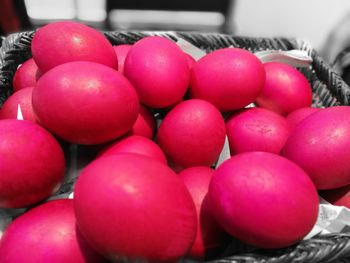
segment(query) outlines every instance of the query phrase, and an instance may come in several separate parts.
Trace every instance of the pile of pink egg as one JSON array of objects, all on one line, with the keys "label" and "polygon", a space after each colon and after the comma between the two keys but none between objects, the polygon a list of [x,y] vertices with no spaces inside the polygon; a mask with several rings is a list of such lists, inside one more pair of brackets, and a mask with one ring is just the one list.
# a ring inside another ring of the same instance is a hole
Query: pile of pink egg
[{"label": "pile of pink egg", "polygon": [[[48,24],[36,32],[31,44],[32,58],[22,64],[15,73],[13,80],[13,93],[1,107],[0,118],[0,209],[27,208],[5,230],[0,242],[0,263],[28,262],[61,262],[72,263],[138,261],[157,262],[175,262],[185,258],[202,260],[219,253],[233,237],[249,245],[261,248],[281,248],[295,244],[304,238],[314,226],[318,215],[319,191],[326,199],[341,187],[342,192],[332,202],[347,194],[344,189],[350,182],[350,107],[312,108],[312,88],[304,75],[290,65],[275,62],[263,63],[251,52],[238,48],[223,48],[209,53],[196,61],[173,41],[159,36],[144,37],[132,45],[113,46],[99,31],[78,23],[65,21]],[[48,200],[65,180],[67,157],[61,148],[68,143],[97,148],[95,157],[80,173],[75,183],[73,199]],[[227,138],[231,155],[222,164],[216,165]],[[17,120],[19,109],[24,120]],[[163,118],[157,120],[160,111]],[[254,102],[255,107],[246,107]]]}]

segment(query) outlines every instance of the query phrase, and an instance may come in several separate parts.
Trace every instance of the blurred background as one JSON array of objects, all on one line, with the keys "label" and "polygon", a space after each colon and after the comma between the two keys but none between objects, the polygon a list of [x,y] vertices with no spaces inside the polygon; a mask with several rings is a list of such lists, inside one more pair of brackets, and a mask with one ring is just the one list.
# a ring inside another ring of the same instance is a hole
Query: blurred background
[{"label": "blurred background", "polygon": [[308,41],[320,54],[327,62],[332,63],[337,55],[343,50],[350,46],[350,1],[346,0],[304,0],[266,0],[262,1],[252,0],[206,0],[198,1],[180,0],[174,1],[150,0],[146,1],[138,0],[6,0],[0,0],[0,35],[5,36],[13,32],[32,30],[49,22],[65,19],[76,20],[102,30],[169,30],[215,32],[244,36],[261,37],[294,37]]}]

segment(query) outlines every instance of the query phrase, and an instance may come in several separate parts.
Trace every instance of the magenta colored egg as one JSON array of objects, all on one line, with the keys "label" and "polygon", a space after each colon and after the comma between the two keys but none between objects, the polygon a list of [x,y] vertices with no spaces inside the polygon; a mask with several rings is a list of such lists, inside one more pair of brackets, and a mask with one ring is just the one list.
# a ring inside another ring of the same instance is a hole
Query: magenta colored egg
[{"label": "magenta colored egg", "polygon": [[264,248],[278,248],[290,246],[303,239],[309,232],[315,224],[318,214],[318,197],[316,189],[309,177],[300,167],[287,159],[275,154],[266,152],[245,152],[232,157],[216,169],[209,188],[208,197],[211,210],[222,227],[233,236],[248,244]]},{"label": "magenta colored egg", "polygon": [[208,167],[199,166],[193,167],[182,170],[178,175],[182,179],[189,191],[196,207],[197,215],[197,231],[196,238],[188,255],[195,259],[205,259],[209,254],[214,252],[219,247],[226,243],[228,236],[217,222],[211,212],[208,201],[207,194],[210,182],[213,176],[214,170]]},{"label": "magenta colored egg", "polygon": [[299,123],[307,117],[316,112],[322,109],[322,108],[304,107],[305,108],[300,108],[296,110],[289,113],[286,117],[287,120],[291,125],[293,127],[297,126]]},{"label": "magenta colored egg", "polygon": [[0,120],[0,207],[5,208],[17,208],[29,206],[49,197],[56,190],[63,180],[65,168],[65,161],[62,149],[53,136],[47,131],[40,126],[31,122],[11,119],[7,120]]},{"label": "magenta colored egg", "polygon": [[220,111],[229,111],[239,109],[244,107],[255,101],[262,89],[265,81],[265,73],[263,65],[255,55],[245,50],[237,48],[223,48],[210,53],[203,57],[193,65],[191,76],[190,91],[192,98],[207,100],[216,106]]},{"label": "magenta colored egg", "polygon": [[69,199],[62,199],[47,202],[32,209],[15,219],[8,227],[5,232],[0,244],[0,257],[2,263],[18,263],[22,262],[31,263],[42,263],[46,262],[55,263],[101,263],[106,261],[103,257],[97,254],[87,243],[79,232],[76,226],[76,219],[74,213],[73,200]]},{"label": "magenta colored egg", "polygon": [[147,138],[152,139],[154,138],[157,126],[156,125],[156,120],[153,114],[149,109],[142,105],[140,105],[139,112],[139,113],[136,120],[134,124],[129,132],[129,134],[134,135],[138,135],[143,136]]},{"label": "magenta colored egg", "polygon": [[124,74],[134,86],[140,98],[140,101],[147,106],[154,108],[164,108],[178,102],[184,96],[189,84],[190,72],[184,52],[172,41],[162,37],[156,36],[150,36],[142,39],[135,43],[129,51],[124,64]]},{"label": "magenta colored egg", "polygon": [[15,92],[21,89],[34,86],[36,85],[37,78],[38,72],[38,68],[33,58],[29,58],[31,59],[26,60],[16,71],[13,78],[13,91]]},{"label": "magenta colored egg", "polygon": [[0,114],[0,119],[17,119],[18,115],[18,107],[20,106],[21,113],[24,120],[28,120],[33,122],[37,122],[37,118],[32,106],[32,97],[33,87],[28,87],[17,91],[8,98],[3,105],[2,110]]},{"label": "magenta colored egg", "polygon": [[218,109],[210,103],[203,100],[195,99],[191,99],[180,103],[173,108],[164,118],[158,130],[157,141],[160,146],[173,164],[180,167],[185,168],[193,166],[210,166],[216,161],[219,156],[224,144],[226,132],[224,119]]},{"label": "magenta colored egg", "polygon": [[95,249],[114,262],[139,260],[151,262],[174,262],[184,256],[191,247],[196,233],[196,211],[190,194],[180,178],[168,167],[162,163],[147,157],[136,154],[120,154],[97,159],[88,165],[79,176],[74,191],[74,203],[78,226],[84,236]]},{"label": "magenta colored egg", "polygon": [[231,151],[231,155],[238,153],[249,151],[264,151],[279,154],[291,132],[291,126],[284,117],[272,111],[261,108],[252,107],[242,110],[230,116],[226,122],[226,129]]},{"label": "magenta colored egg", "polygon": [[305,170],[311,178],[318,189],[327,189],[336,188],[350,184],[350,121],[349,117],[350,111],[350,106],[337,106],[323,109],[309,116],[297,126],[295,128],[287,141],[283,150],[283,155],[297,164]]},{"label": "magenta colored egg", "polygon": [[129,51],[132,46],[133,45],[124,44],[123,45],[119,45],[113,46],[113,47],[118,59],[118,71],[122,74],[124,74],[124,65],[125,59]]},{"label": "magenta colored egg", "polygon": [[31,49],[33,57],[41,72],[44,73],[58,65],[69,62],[76,61],[89,61],[106,65],[117,70],[118,63],[116,55],[112,45],[107,40],[102,33],[92,28],[80,23],[69,21],[61,21],[48,24],[38,29],[35,34],[31,43]]},{"label": "magenta colored egg", "polygon": [[121,136],[131,129],[137,117],[139,110],[139,103],[137,95],[133,87],[127,79],[115,70],[100,64],[89,62],[71,62],[56,67],[43,75],[39,80],[33,91],[33,107],[41,124],[60,137],[72,143],[87,144],[96,144],[106,142]]},{"label": "magenta colored egg", "polygon": [[149,139],[142,136],[132,135],[117,141],[106,147],[98,157],[113,155],[123,153],[133,153],[138,154],[152,158],[161,162],[167,165],[167,160],[164,153],[161,149],[156,143]]},{"label": "magenta colored egg", "polygon": [[282,115],[286,115],[297,109],[305,107],[310,107],[312,103],[312,88],[305,76],[295,68],[287,64],[276,62],[270,62],[264,64],[266,75],[266,81],[261,93],[256,100],[257,105],[264,108],[272,110]]}]

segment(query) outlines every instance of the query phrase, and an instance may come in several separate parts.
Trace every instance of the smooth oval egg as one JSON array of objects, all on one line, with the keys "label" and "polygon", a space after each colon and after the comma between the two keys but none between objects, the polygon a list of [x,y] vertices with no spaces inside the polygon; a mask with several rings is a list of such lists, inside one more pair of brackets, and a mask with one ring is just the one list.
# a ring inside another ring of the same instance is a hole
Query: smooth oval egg
[{"label": "smooth oval egg", "polygon": [[60,146],[53,136],[46,130],[40,126],[32,122],[23,120],[8,119],[6,120],[0,120],[0,207],[5,208],[18,208],[27,207],[32,205],[47,198],[56,191],[64,179],[65,165],[65,160],[63,152]]},{"label": "smooth oval egg", "polygon": [[350,121],[349,117],[350,111],[350,106],[336,106],[323,109],[309,116],[296,126],[287,141],[283,150],[283,155],[297,164],[306,171],[311,178],[318,189],[328,189],[341,187],[350,184]]},{"label": "smooth oval egg", "polygon": [[238,48],[224,48],[212,52],[204,56],[193,65],[191,73],[190,93],[192,98],[206,100],[210,102],[214,105],[221,111],[229,111],[243,108],[253,102],[260,93],[264,85],[265,79],[265,71],[263,65],[255,55],[246,50]]},{"label": "smooth oval egg", "polygon": [[56,66],[69,62],[76,61],[88,61],[102,64],[112,68],[117,69],[118,65],[117,57],[112,45],[108,41],[102,33],[92,28],[81,23],[70,21],[59,21],[50,23],[38,29],[35,34],[31,43],[31,49],[33,57],[41,72],[44,73]]},{"label": "smooth oval egg", "polygon": [[216,161],[219,156],[224,144],[226,132],[224,119],[218,109],[213,105],[206,101],[197,99],[193,99],[178,103],[164,118],[158,130],[157,139],[158,143],[174,166],[185,168],[193,166],[210,166]]},{"label": "smooth oval egg", "polygon": [[309,177],[300,167],[287,159],[276,154],[265,152],[246,152],[235,155],[220,165],[215,171],[209,187],[208,198],[210,207],[215,217],[223,228],[233,236],[247,244],[262,248],[278,248],[285,247],[295,244],[304,238],[314,226],[317,218],[319,201],[316,189]]},{"label": "smooth oval egg", "polygon": [[[83,235],[95,249],[113,262],[141,260],[151,262],[175,262],[184,256],[190,248],[195,238],[197,223],[195,206],[187,189],[179,177],[168,167],[159,161],[137,154],[124,153],[97,159],[88,165],[79,176],[74,191],[74,203],[78,226]],[[108,212],[108,216],[101,216]]]},{"label": "smooth oval egg", "polygon": [[274,111],[284,116],[297,109],[305,107],[310,107],[312,103],[312,89],[310,84],[305,76],[295,68],[287,64],[275,62],[264,63],[264,67],[266,74],[266,81],[261,93],[259,95],[256,100],[258,106]]},{"label": "smooth oval egg", "polygon": [[32,101],[34,110],[41,124],[58,136],[69,142],[81,144],[97,144],[109,141],[118,138],[130,130],[136,120],[139,110],[139,102],[138,97],[133,87],[125,77],[112,68],[97,63],[78,61],[64,64],[56,67],[45,74],[41,77],[33,91]]},{"label": "smooth oval egg", "polygon": [[48,202],[40,205],[17,217],[7,228],[1,240],[0,247],[0,257],[2,263],[24,262],[29,263],[47,262],[56,263],[105,263],[106,261],[103,257],[97,254],[88,244],[77,229],[73,206],[73,200],[69,199],[61,199]]},{"label": "smooth oval egg", "polygon": [[284,117],[272,111],[261,108],[254,107],[252,108],[248,108],[232,114],[226,121],[226,127],[228,140],[230,145],[231,155],[238,153],[249,151],[264,151],[279,154],[289,136],[291,130],[291,126]]},{"label": "smooth oval egg", "polygon": [[190,72],[187,60],[183,51],[172,41],[159,36],[150,36],[142,39],[136,42],[129,51],[124,64],[124,74],[134,86],[139,96],[140,100],[143,104],[152,108],[165,108],[181,100],[185,94],[189,84]]}]

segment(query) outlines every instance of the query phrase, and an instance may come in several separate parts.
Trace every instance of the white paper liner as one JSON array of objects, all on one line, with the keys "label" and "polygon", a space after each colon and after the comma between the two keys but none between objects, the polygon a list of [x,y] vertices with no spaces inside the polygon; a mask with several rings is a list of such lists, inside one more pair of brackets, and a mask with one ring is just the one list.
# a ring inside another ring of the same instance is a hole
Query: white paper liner
[{"label": "white paper liner", "polygon": [[309,55],[307,51],[299,50],[280,51],[274,50],[269,50],[267,51],[259,51],[254,53],[263,63],[272,62],[278,62],[288,64],[291,66],[296,67],[309,67],[312,62],[312,58]]},{"label": "white paper liner", "polygon": [[195,46],[189,42],[181,38],[179,38],[176,43],[184,52],[192,56],[196,61],[200,59],[202,57],[206,55],[206,52],[199,48]]},{"label": "white paper liner", "polygon": [[17,120],[24,120],[21,108],[20,104],[18,104],[17,111]]},{"label": "white paper liner", "polygon": [[332,233],[346,233],[350,231],[350,209],[343,206],[335,206],[329,203],[320,197],[319,213],[316,224],[306,237],[303,239],[308,239],[317,235],[327,234]]},{"label": "white paper liner", "polygon": [[220,166],[223,162],[229,159],[231,155],[230,152],[229,144],[228,139],[227,135],[226,137],[225,135],[225,140],[223,148],[219,156],[218,160],[216,164],[216,167]]}]

